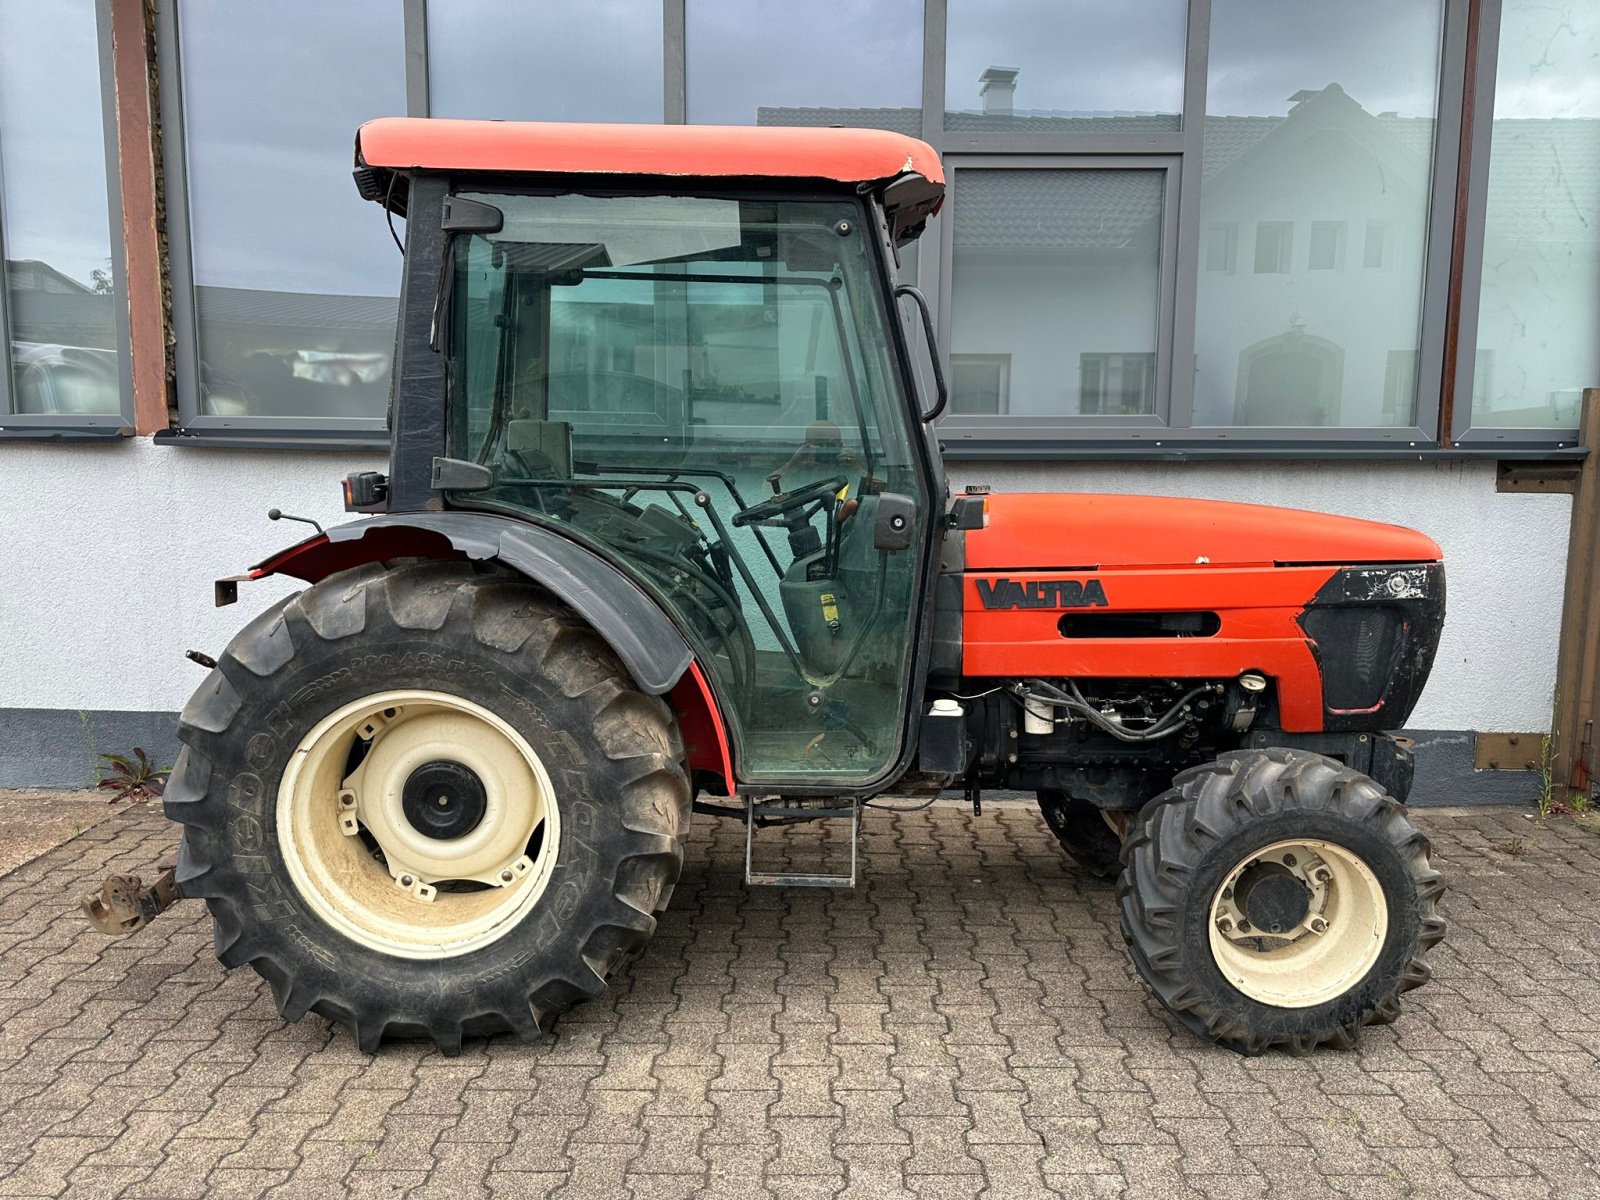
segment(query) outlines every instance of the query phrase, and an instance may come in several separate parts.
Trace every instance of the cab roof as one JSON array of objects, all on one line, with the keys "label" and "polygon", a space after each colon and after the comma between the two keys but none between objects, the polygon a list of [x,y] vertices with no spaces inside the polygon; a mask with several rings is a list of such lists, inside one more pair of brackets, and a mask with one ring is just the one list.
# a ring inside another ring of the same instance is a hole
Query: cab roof
[{"label": "cab roof", "polygon": [[892,219],[898,231],[913,236],[942,200],[944,177],[938,154],[923,141],[890,131],[853,128],[744,127],[692,125],[639,125],[493,121],[428,118],[381,118],[364,123],[357,132],[355,155],[358,184],[366,198],[392,201],[391,177],[415,171],[519,173],[544,175],[764,180],[812,180],[875,185]]}]

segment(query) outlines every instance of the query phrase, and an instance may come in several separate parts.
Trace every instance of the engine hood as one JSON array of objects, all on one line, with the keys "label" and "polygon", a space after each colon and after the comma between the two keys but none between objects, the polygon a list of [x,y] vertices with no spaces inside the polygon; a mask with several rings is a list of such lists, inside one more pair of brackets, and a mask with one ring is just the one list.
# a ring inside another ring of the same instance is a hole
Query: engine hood
[{"label": "engine hood", "polygon": [[985,527],[966,533],[966,566],[970,570],[1108,569],[1126,567],[1315,564],[1343,565],[1438,561],[1443,557],[1437,544],[1426,535],[1400,526],[1280,507],[1195,499],[1098,494],[989,494]]}]

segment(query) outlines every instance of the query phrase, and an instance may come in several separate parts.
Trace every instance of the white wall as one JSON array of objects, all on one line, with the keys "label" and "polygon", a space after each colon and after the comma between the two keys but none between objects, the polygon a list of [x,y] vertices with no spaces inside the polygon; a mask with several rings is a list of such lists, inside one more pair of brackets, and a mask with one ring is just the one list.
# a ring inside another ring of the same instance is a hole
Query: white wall
[{"label": "white wall", "polygon": [[[0,708],[173,711],[181,707],[203,672],[182,657],[188,647],[215,654],[250,616],[297,585],[292,580],[242,584],[237,606],[213,609],[210,586],[299,538],[304,527],[267,521],[264,511],[273,506],[330,523],[343,520],[338,484],[347,470],[383,468],[379,455],[170,448],[137,438],[115,446],[0,443]],[[1420,728],[1528,731],[1546,729],[1554,681],[1569,504],[1564,496],[1496,494],[1493,462],[1363,463],[1299,461],[1195,464],[1101,463],[952,464],[952,485],[981,480],[1004,490],[1069,490],[1190,495],[1297,506],[1412,525],[1434,536],[1445,549],[1450,579],[1449,615],[1434,675],[1412,724]]]}]

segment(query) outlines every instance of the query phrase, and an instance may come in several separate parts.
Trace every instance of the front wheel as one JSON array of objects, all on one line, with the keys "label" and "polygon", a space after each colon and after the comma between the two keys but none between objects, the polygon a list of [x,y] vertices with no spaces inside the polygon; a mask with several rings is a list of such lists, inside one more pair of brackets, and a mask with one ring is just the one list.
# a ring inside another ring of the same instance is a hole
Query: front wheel
[{"label": "front wheel", "polygon": [[1400,995],[1430,978],[1423,956],[1445,933],[1436,905],[1444,884],[1430,864],[1428,840],[1407,820],[1403,807],[1372,780],[1330,759],[1303,751],[1278,748],[1227,753],[1216,762],[1181,773],[1171,790],[1148,805],[1129,840],[1118,888],[1124,935],[1137,969],[1163,1006],[1197,1035],[1249,1055],[1277,1047],[1301,1054],[1325,1043],[1351,1048],[1362,1025],[1391,1021],[1398,1012]]}]

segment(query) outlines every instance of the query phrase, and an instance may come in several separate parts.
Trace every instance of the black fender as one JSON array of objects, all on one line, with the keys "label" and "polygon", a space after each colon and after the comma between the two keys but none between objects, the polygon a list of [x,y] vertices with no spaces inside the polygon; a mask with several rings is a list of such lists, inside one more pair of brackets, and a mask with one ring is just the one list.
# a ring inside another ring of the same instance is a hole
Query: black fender
[{"label": "black fender", "polygon": [[[300,542],[251,569],[249,579],[281,574],[311,582],[364,563],[406,557],[459,558],[502,563],[550,591],[585,619],[616,653],[641,689],[656,696],[670,692],[686,672],[694,655],[675,622],[640,586],[592,550],[546,527],[489,514],[451,512],[380,515],[338,526]],[[218,583],[218,603],[230,602],[236,581],[225,580]]]}]

